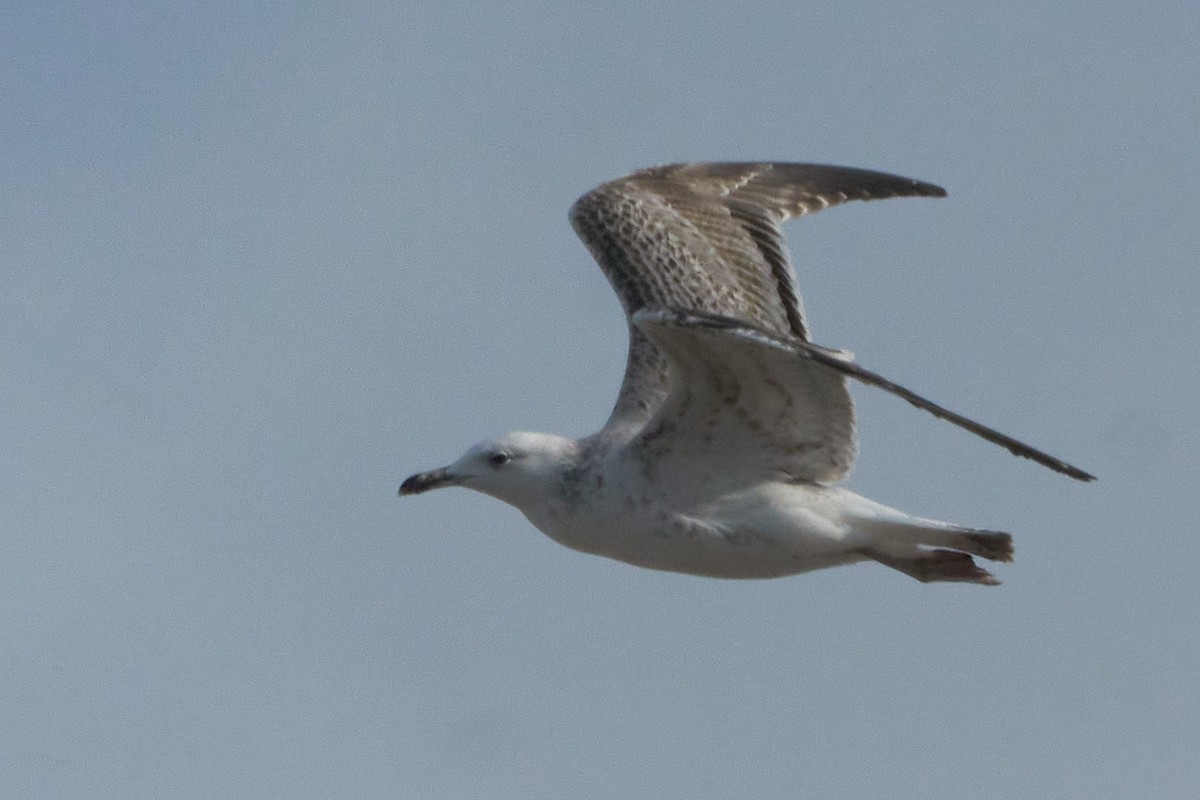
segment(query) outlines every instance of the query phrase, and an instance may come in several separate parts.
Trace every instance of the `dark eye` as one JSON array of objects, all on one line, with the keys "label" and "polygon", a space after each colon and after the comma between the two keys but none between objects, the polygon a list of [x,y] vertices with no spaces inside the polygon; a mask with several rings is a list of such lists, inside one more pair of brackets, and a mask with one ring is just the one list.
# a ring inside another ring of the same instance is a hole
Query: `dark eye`
[{"label": "dark eye", "polygon": [[498,467],[504,465],[511,461],[511,457],[507,452],[499,451],[490,455],[488,459],[491,465]]}]

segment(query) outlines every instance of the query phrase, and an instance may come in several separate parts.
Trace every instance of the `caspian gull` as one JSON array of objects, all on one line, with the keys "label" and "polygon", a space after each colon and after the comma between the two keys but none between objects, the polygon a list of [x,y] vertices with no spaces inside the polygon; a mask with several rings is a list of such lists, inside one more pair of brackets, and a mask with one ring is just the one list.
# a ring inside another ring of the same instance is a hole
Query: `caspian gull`
[{"label": "caspian gull", "polygon": [[513,433],[474,446],[450,466],[410,476],[400,487],[401,496],[455,484],[491,495],[516,507],[541,531],[568,547],[649,568],[727,578],[769,578],[871,559],[922,581],[997,582],[971,558],[1010,561],[1011,535],[914,517],[835,486],[852,466],[856,451],[853,404],[846,385],[849,377],[884,389],[947,421],[1072,478],[1090,482],[1093,476],[1033,447],[965,418],[857,365],[848,353],[810,343],[790,258],[779,227],[784,221],[845,202],[904,196],[945,197],[938,186],[875,171],[798,163],[679,164],[643,170],[588,191],[571,209],[571,222],[615,289],[629,320],[629,348],[625,377],[612,415],[601,431],[580,441],[541,433]]}]

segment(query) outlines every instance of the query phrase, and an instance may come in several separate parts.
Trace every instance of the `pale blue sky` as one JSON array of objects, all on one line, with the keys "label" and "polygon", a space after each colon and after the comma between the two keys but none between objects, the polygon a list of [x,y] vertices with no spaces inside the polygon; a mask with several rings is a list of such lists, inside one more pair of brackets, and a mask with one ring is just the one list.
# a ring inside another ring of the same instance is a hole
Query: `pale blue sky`
[{"label": "pale blue sky", "polygon": [[[249,10],[242,4],[10,4],[0,18],[0,798],[563,798],[1189,798],[1200,785],[1200,604],[1196,599],[1200,288],[1200,97],[1195,3],[767,3],[749,8],[718,3],[304,4]],[[950,198],[847,206],[787,227],[817,342],[854,350],[865,365],[1098,474],[1097,484],[1081,485],[1010,455],[871,389],[858,390],[863,447],[851,488],[914,513],[1013,532],[1018,560],[997,570],[1003,587],[927,586],[867,564],[771,582],[724,582],[643,571],[560,548],[499,502],[457,490],[398,500],[395,487],[411,471],[445,463],[477,438],[515,428],[585,435],[605,419],[623,369],[623,323],[617,303],[565,220],[577,194],[633,168],[683,159],[813,160],[889,170],[944,185]]]}]

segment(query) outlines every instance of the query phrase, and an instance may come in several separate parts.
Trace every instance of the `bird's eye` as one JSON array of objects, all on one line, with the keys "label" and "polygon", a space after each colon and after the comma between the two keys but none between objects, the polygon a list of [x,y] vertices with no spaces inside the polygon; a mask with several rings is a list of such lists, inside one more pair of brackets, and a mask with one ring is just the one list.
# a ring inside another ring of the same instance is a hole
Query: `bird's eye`
[{"label": "bird's eye", "polygon": [[504,465],[511,461],[511,456],[505,452],[500,451],[491,454],[488,459],[491,465],[498,467]]}]

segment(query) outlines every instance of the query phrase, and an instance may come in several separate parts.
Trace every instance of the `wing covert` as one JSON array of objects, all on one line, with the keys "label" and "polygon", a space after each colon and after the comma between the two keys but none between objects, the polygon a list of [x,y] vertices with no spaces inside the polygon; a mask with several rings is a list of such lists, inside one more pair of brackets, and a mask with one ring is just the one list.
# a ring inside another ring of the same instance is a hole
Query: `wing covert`
[{"label": "wing covert", "polygon": [[[862,169],[798,163],[742,162],[681,164],[646,169],[600,186],[582,196],[571,208],[571,224],[601,267],[618,296],[628,317],[646,307],[673,307],[740,319],[777,335],[808,341],[802,305],[786,243],[779,228],[783,221],[852,200],[869,200],[900,196],[945,196],[942,188],[899,176]],[[625,377],[608,429],[634,430],[648,419],[667,392],[667,362],[653,344],[631,324],[629,355]]]}]

